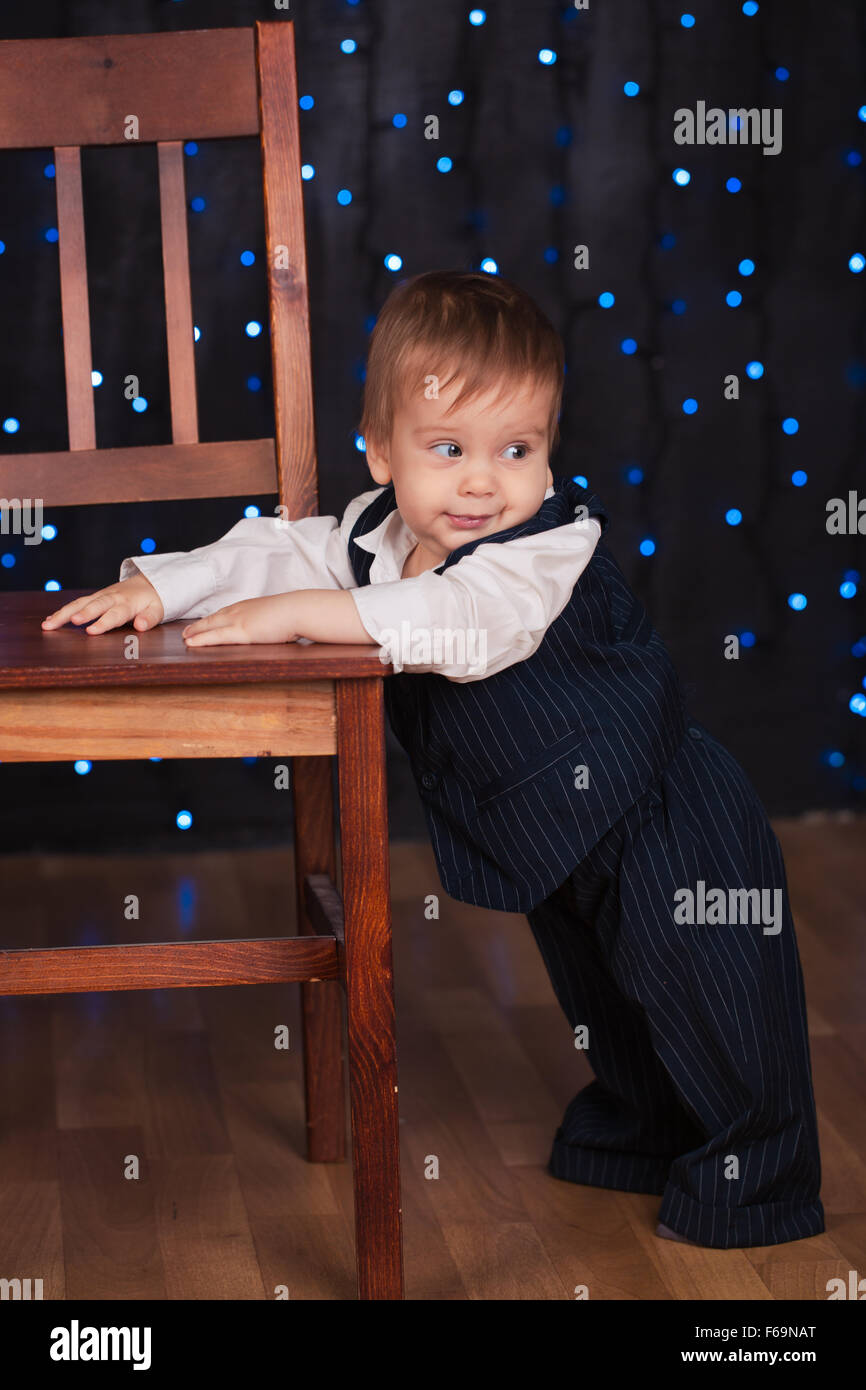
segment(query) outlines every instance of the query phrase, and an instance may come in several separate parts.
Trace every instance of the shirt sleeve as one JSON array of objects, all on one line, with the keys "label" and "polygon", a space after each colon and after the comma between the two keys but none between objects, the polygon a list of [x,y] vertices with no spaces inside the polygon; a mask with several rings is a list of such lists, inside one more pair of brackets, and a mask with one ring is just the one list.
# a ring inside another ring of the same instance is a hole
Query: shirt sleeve
[{"label": "shirt sleeve", "polygon": [[505,542],[481,544],[443,572],[428,571],[412,578],[354,588],[352,593],[363,627],[381,645],[383,662],[390,659],[395,671],[435,672],[459,683],[482,679],[530,656],[540,644],[548,627],[563,611],[601,536],[601,527],[594,517]]},{"label": "shirt sleeve", "polygon": [[358,515],[381,488],[352,499],[340,524],[335,516],[312,516],[290,521],[264,516],[241,519],[219,540],[188,552],[173,552],[124,558],[119,572],[120,581],[140,572],[153,584],[164,606],[163,622],[204,617],[234,602],[308,588],[352,588],[356,582],[348,556],[348,534]]}]

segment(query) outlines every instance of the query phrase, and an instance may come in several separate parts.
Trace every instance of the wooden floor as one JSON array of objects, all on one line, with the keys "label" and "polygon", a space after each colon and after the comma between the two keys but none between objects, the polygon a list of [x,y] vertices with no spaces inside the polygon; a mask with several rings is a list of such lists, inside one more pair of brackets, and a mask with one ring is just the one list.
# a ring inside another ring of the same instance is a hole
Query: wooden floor
[{"label": "wooden floor", "polygon": [[[723,1252],[674,1244],[654,1237],[659,1198],[563,1183],[544,1172],[552,1137],[567,1102],[592,1077],[554,997],[525,917],[467,908],[442,892],[429,846],[396,843],[392,855],[407,1298],[418,1300],[572,1299],[583,1284],[592,1300],[827,1298],[827,1280],[866,1268],[866,924],[863,891],[866,820],[819,818],[775,823],[785,852],[805,976],[822,1151],[827,1234],[784,1245]],[[45,1299],[271,1299],[285,1285],[291,1299],[354,1299],[351,1173],[348,1165],[310,1165],[304,1158],[298,986],[0,998],[0,1277],[43,1278]],[[278,934],[281,920],[293,934],[291,858],[285,851],[150,858],[2,858],[3,946],[99,944],[114,941]],[[124,921],[124,900],[133,893],[141,900],[140,922]],[[274,1029],[290,1027],[291,1051],[274,1049]],[[439,920],[423,915],[427,894],[439,894]],[[137,1157],[139,1179],[123,1176]]]}]

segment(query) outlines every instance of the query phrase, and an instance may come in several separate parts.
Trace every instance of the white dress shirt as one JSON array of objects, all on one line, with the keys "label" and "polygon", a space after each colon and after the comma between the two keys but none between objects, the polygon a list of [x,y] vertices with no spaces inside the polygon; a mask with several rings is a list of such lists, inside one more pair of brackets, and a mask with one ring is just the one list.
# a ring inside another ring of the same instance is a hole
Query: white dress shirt
[{"label": "white dress shirt", "polygon": [[[190,551],[126,557],[121,563],[121,581],[140,571],[153,584],[164,606],[164,621],[201,618],[238,601],[314,588],[351,590],[364,629],[386,651],[395,671],[436,672],[455,681],[479,680],[531,655],[566,605],[601,536],[600,524],[593,517],[504,542],[482,543],[439,575],[433,570],[402,580],[402,568],[417,539],[396,508],[375,528],[354,538],[356,544],[374,554],[367,585],[358,586],[349,558],[348,537],[361,512],[385,489],[379,486],[351,500],[340,523],[335,516],[312,516],[290,521],[264,516],[240,519],[221,539]],[[483,633],[484,662],[471,658],[448,642],[412,651],[391,636],[407,623],[412,633],[461,632]]]}]

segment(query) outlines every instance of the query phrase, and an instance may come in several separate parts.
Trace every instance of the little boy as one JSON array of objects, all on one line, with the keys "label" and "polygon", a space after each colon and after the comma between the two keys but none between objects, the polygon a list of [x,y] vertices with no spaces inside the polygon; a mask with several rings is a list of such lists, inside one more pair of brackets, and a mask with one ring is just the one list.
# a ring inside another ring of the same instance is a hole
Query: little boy
[{"label": "little boy", "polygon": [[413,766],[443,886],[452,897],[487,908],[526,914],[562,1007],[597,1077],[570,1102],[554,1142],[548,1171],[570,1182],[662,1195],[657,1235],[718,1248],[775,1244],[823,1232],[819,1153],[802,976],[780,847],[753,786],[732,756],[684,711],[679,685],[665,647],[601,539],[609,520],[598,498],[548,465],[557,441],[564,366],[562,340],[531,299],[504,279],[473,272],[436,271],[401,282],[383,306],[370,345],[361,428],[375,488],[353,499],[342,518],[242,519],[219,541],[191,552],[126,558],[117,584],[63,607],[43,622],[47,630],[72,620],[96,635],[132,620],[139,630],[184,617],[186,645],[304,640],[377,643],[395,673],[384,682],[388,717]]}]

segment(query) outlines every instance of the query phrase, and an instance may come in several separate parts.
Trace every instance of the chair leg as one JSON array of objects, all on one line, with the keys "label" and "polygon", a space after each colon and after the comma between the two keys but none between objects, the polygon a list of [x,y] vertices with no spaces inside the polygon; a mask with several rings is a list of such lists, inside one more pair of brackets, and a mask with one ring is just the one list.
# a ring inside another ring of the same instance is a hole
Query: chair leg
[{"label": "chair leg", "polygon": [[[341,985],[337,980],[301,984],[304,1082],[307,1135],[307,1159],[312,1162],[337,1162],[345,1159],[345,1097],[342,1046],[343,1035]],[[323,756],[296,756],[292,761],[292,781],[294,820],[294,846],[298,933],[315,934],[305,908],[303,887],[306,874],[325,873],[336,884],[336,856],[334,836],[331,759]]]},{"label": "chair leg", "polygon": [[400,1197],[396,1043],[392,964],[390,874],[385,769],[383,680],[358,678],[336,681],[340,828],[345,944],[345,979],[358,1286],[360,1299],[403,1299],[402,1226]]}]

